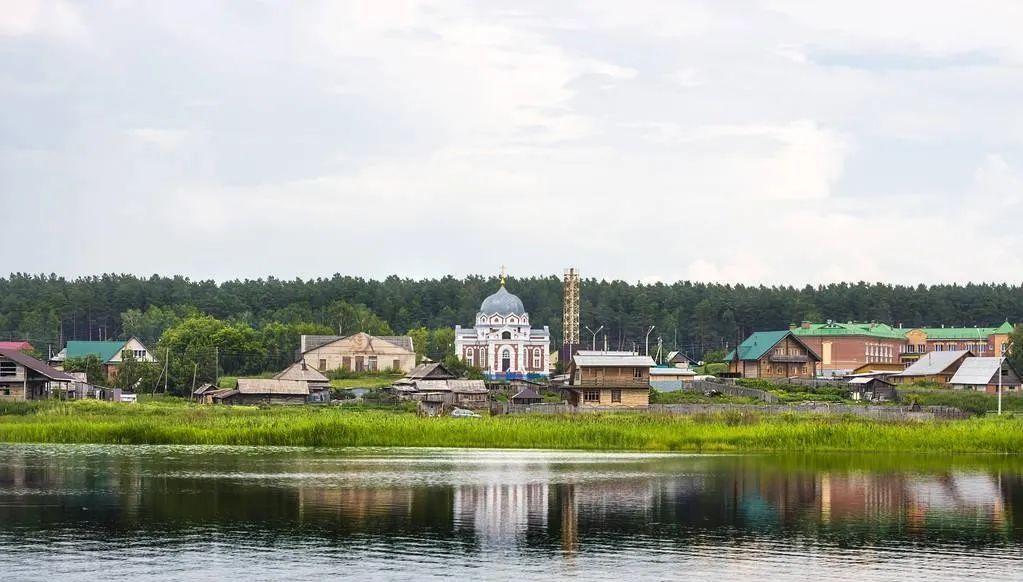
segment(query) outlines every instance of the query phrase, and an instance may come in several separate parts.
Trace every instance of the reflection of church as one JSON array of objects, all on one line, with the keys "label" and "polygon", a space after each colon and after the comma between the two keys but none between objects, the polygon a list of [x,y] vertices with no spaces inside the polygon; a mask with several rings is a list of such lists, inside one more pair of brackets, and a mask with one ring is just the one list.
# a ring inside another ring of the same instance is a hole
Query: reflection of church
[{"label": "reflection of church", "polygon": [[540,329],[531,329],[528,315],[520,299],[506,290],[503,275],[500,289],[485,299],[481,305],[473,329],[455,328],[455,351],[466,363],[482,369],[490,379],[532,378],[548,376],[550,335],[547,325]]}]

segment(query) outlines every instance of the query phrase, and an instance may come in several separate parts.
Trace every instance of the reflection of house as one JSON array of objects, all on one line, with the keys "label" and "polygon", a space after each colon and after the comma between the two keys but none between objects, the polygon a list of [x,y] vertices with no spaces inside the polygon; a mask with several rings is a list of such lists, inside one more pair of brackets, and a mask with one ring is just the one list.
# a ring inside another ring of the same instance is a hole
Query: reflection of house
[{"label": "reflection of house", "polygon": [[990,393],[997,393],[999,384],[999,372],[1001,375],[1001,385],[1003,390],[1013,392],[1019,389],[1021,383],[1019,374],[1008,360],[998,357],[972,357],[964,360],[948,382],[953,388],[983,391]]},{"label": "reflection of house", "polygon": [[729,366],[729,373],[746,378],[812,378],[816,376],[817,365],[820,360],[819,355],[801,339],[790,331],[774,331],[772,332],[755,332],[724,358]]},{"label": "reflection of house", "polygon": [[0,400],[34,400],[42,398],[46,393],[47,385],[52,382],[61,384],[65,389],[71,386],[73,377],[46,364],[16,349],[8,349],[0,348]]},{"label": "reflection of house", "polygon": [[61,366],[67,359],[79,359],[94,355],[100,362],[107,378],[111,379],[116,376],[117,370],[127,357],[131,357],[140,362],[155,362],[153,355],[141,341],[134,337],[124,341],[120,340],[110,341],[88,341],[74,340],[68,341],[66,346],[50,362]]},{"label": "reflection of house", "polygon": [[611,352],[579,351],[574,357],[568,369],[570,381],[565,390],[570,404],[576,406],[619,406],[624,407],[649,405],[650,371],[654,366],[653,360],[648,356],[640,356],[632,352]]},{"label": "reflection of house", "polygon": [[890,380],[898,384],[904,384],[916,382],[935,382],[941,384],[947,384],[965,360],[973,356],[972,352],[964,350],[962,351],[938,351],[926,353],[899,374],[890,376]]},{"label": "reflection of house", "polygon": [[458,526],[470,529],[484,542],[493,545],[512,544],[531,527],[547,528],[549,496],[549,487],[547,483],[528,483],[524,484],[492,484],[476,486],[463,486],[455,488],[453,504],[454,523]]},{"label": "reflection of house", "polygon": [[350,336],[324,336],[302,335],[300,345],[301,359],[310,367],[323,372],[340,369],[360,372],[389,370],[406,373],[415,367],[416,357],[412,340],[410,336],[385,336],[379,337],[360,332]]}]

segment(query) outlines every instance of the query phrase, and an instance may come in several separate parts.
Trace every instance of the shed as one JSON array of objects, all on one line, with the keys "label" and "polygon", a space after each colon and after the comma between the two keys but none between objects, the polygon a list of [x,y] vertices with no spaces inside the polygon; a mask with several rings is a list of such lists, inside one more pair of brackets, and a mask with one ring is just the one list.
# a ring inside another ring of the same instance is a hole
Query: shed
[{"label": "shed", "polygon": [[514,394],[511,398],[511,402],[514,404],[526,405],[537,404],[543,401],[543,397],[535,390],[527,387]]},{"label": "shed", "polygon": [[877,377],[865,376],[861,376],[850,379],[847,383],[851,399],[870,402],[880,402],[889,401],[893,402],[898,400],[898,394],[893,384],[884,379]]},{"label": "shed", "polygon": [[1019,389],[1021,382],[1020,375],[1008,360],[998,357],[972,357],[964,360],[948,383],[954,388],[981,391],[996,393],[999,385],[999,370],[1001,374],[1001,385],[1003,390],[1012,392]]},{"label": "shed", "polygon": [[926,353],[902,372],[891,376],[892,381],[898,383],[909,383],[917,381],[931,381],[943,384],[948,383],[965,360],[974,356],[970,350],[956,350],[954,351],[935,351]]}]

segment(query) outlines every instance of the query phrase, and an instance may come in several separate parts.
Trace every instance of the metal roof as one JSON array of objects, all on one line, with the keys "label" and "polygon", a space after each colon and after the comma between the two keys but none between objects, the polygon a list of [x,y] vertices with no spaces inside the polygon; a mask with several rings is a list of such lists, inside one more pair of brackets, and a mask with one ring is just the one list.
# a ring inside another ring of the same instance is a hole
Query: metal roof
[{"label": "metal roof", "polygon": [[515,295],[507,291],[503,283],[499,290],[495,293],[485,298],[480,307],[479,312],[487,315],[498,314],[503,316],[515,314],[520,315],[526,314],[522,301]]},{"label": "metal roof", "polygon": [[865,336],[886,339],[904,340],[906,330],[897,329],[883,323],[874,323],[852,322],[842,323],[834,322],[826,323],[808,323],[808,327],[798,326],[791,330],[794,335],[806,337],[833,336]]},{"label": "metal roof", "polygon": [[74,377],[65,372],[56,369],[16,349],[8,349],[0,348],[0,356],[9,359],[44,376],[54,381],[67,382],[74,381]]},{"label": "metal roof", "polygon": [[1006,321],[998,327],[939,327],[907,328],[905,331],[919,330],[924,332],[929,339],[939,339],[949,340],[953,339],[976,340],[985,340],[990,336],[996,334],[1005,334],[1012,333],[1013,329],[1013,325]]},{"label": "metal roof", "polygon": [[521,399],[542,400],[542,396],[538,392],[534,390],[530,387],[526,387],[515,394],[510,398],[513,400],[517,399]]},{"label": "metal roof", "polygon": [[940,374],[952,365],[957,360],[967,355],[973,356],[969,350],[957,350],[955,351],[936,351],[928,352],[898,375],[899,376],[922,376]]},{"label": "metal roof", "polygon": [[950,380],[950,384],[969,385],[986,385],[992,382],[999,369],[1002,358],[996,357],[972,357],[964,360],[962,364]]},{"label": "metal roof", "polygon": [[577,367],[645,367],[652,368],[656,365],[652,358],[648,356],[640,356],[632,354],[612,353],[609,352],[598,355],[584,355],[578,354],[574,356],[573,361]]},{"label": "metal roof", "polygon": [[695,376],[696,372],[690,369],[667,367],[655,367],[650,369],[650,376]]},{"label": "metal roof", "polygon": [[4,349],[27,350],[34,350],[33,346],[27,341],[0,341],[0,348]]},{"label": "metal roof", "polygon": [[294,363],[283,371],[274,376],[274,379],[283,380],[300,380],[315,383],[328,383],[330,379],[317,370],[309,366],[304,361]]},{"label": "metal roof", "polygon": [[237,383],[237,389],[240,394],[270,394],[309,395],[309,389],[307,381],[253,378],[238,378]]},{"label": "metal roof", "polygon": [[124,347],[127,342],[123,340],[111,341],[89,341],[73,340],[67,342],[66,351],[64,355],[66,359],[75,358],[80,358],[92,355],[97,356],[101,362],[106,363],[119,353]]}]

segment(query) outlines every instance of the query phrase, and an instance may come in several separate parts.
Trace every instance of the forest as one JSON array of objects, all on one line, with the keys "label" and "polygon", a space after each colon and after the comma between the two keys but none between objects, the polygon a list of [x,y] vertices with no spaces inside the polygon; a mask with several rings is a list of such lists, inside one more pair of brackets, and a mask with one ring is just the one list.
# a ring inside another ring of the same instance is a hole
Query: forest
[{"label": "forest", "polygon": [[[404,333],[417,328],[437,329],[470,324],[482,299],[499,288],[498,278],[475,276],[415,280],[393,276],[378,280],[336,274],[328,278],[283,280],[272,278],[220,282],[154,275],[147,278],[128,274],[108,274],[69,279],[62,276],[18,273],[0,279],[0,339],[28,339],[44,352],[47,346],[59,346],[69,339],[102,339],[137,335],[145,342],[154,343],[166,329],[190,314],[205,314],[224,321],[260,329],[273,324],[344,333],[359,331]],[[1023,320],[1023,288],[1015,284],[953,284],[908,286],[860,282],[797,287],[789,286],[734,285],[691,282],[643,284],[614,280],[583,279],[581,286],[581,324],[594,329],[605,326],[597,342],[615,349],[641,345],[649,326],[655,326],[650,344],[662,339],[665,349],[681,349],[697,358],[705,351],[731,345],[755,330],[779,329],[800,320],[878,321],[907,326],[982,326]],[[522,299],[535,325],[549,325],[555,345],[561,344],[561,278],[554,275],[545,277],[509,278],[507,288]],[[583,328],[582,343],[590,343],[594,338]]]}]

